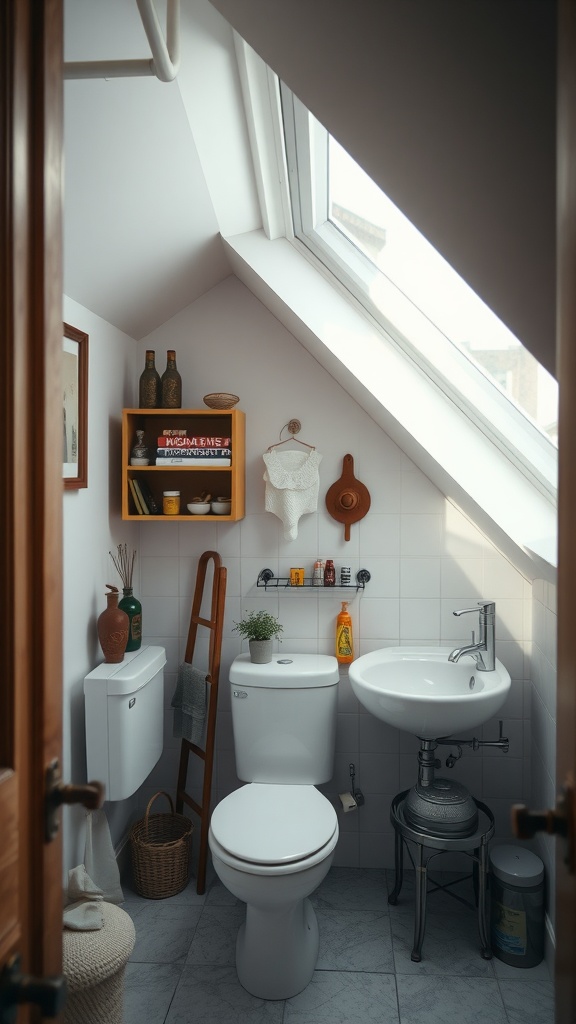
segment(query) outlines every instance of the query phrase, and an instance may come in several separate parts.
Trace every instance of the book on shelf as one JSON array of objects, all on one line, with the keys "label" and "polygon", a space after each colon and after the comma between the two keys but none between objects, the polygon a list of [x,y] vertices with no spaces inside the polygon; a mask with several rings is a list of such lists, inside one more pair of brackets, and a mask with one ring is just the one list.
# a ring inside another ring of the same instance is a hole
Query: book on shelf
[{"label": "book on shelf", "polygon": [[165,429],[161,432],[163,437],[185,437],[187,434],[187,429]]},{"label": "book on shelf", "polygon": [[211,468],[215,466],[231,466],[231,457],[213,457],[208,459],[204,457],[189,457],[179,454],[171,457],[166,457],[156,456],[156,466],[201,466]]},{"label": "book on shelf", "polygon": [[171,449],[157,448],[156,454],[157,458],[161,458],[166,460],[175,459],[191,459],[198,458],[209,461],[215,458],[230,458],[232,453],[230,448],[201,448]]},{"label": "book on shelf", "polygon": [[161,514],[161,510],[147,482],[144,478],[140,477],[135,479],[138,484],[139,490],[146,504],[151,515],[157,515]]},{"label": "book on shelf", "polygon": [[203,448],[210,449],[217,449],[230,448],[232,438],[215,436],[210,437],[200,436],[186,437],[188,436],[158,436],[157,443],[158,448],[173,449]]},{"label": "book on shelf", "polygon": [[135,508],[138,515],[142,515],[144,514],[140,503],[140,499],[135,487],[133,478],[128,480],[130,490]]},{"label": "book on shelf", "polygon": [[150,511],[143,495],[140,484],[137,478],[133,478],[133,482],[135,490],[140,502],[142,508],[143,514],[150,515]]}]

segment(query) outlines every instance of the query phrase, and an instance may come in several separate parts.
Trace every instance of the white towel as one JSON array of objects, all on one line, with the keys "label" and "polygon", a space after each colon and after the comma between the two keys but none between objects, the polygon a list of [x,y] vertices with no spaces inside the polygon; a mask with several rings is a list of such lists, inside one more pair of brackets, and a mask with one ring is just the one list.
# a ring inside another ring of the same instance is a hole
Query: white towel
[{"label": "white towel", "polygon": [[87,873],[83,864],[69,870],[69,877],[67,895],[68,902],[64,909],[63,916],[64,927],[75,931],[98,930],[103,927],[103,914],[102,909],[103,895],[102,891],[93,881]]},{"label": "white towel", "polygon": [[319,487],[319,465],[323,457],[314,448],[309,453],[293,450],[279,451],[273,449],[262,456],[267,467],[263,477],[266,482],[265,497],[265,509],[280,518],[284,527],[284,537],[291,540],[296,539],[298,532],[298,523],[301,515],[317,511]]},{"label": "white towel", "polygon": [[109,903],[118,904],[124,902],[124,897],[120,882],[120,875],[106,815],[104,809],[86,812],[86,836],[84,860],[86,871],[95,884],[102,891],[103,897]]},{"label": "white towel", "polygon": [[207,703],[207,692],[206,673],[195,668],[185,661],[180,665],[176,688],[170,705],[174,708],[173,729],[173,735],[177,738],[183,738],[196,745],[202,745]]}]

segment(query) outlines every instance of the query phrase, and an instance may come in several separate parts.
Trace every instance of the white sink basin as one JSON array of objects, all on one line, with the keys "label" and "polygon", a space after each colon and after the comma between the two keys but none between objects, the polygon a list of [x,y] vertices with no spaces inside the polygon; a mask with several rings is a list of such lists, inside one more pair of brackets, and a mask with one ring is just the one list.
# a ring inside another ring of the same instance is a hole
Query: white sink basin
[{"label": "white sink basin", "polygon": [[364,707],[375,716],[391,725],[425,739],[434,739],[444,736],[466,737],[467,733],[496,715],[506,699],[511,683],[509,673],[497,658],[494,671],[478,671],[473,657],[463,656],[457,664],[447,661],[452,648],[392,647],[378,650],[362,656],[350,664],[349,675],[352,689]]}]

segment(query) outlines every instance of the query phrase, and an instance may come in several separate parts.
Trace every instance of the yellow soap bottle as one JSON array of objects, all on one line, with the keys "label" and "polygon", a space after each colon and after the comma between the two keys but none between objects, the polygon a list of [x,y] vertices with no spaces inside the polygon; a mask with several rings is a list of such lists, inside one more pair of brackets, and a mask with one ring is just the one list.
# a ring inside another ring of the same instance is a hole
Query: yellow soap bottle
[{"label": "yellow soap bottle", "polygon": [[353,645],[352,620],[348,610],[348,602],[343,601],[341,610],[337,617],[336,624],[336,656],[339,663],[350,663],[354,660]]}]

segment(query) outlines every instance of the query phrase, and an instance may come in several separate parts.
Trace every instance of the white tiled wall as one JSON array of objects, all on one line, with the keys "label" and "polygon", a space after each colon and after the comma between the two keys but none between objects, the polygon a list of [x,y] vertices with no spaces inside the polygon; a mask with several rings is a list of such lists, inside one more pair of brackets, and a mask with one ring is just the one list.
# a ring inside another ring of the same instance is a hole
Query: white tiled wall
[{"label": "white tiled wall", "polygon": [[[184,384],[184,406],[200,407],[203,393],[223,388],[238,393],[247,418],[247,516],[239,523],[142,523],[139,540],[140,586],[146,641],[164,644],[168,652],[166,744],[163,758],[141,794],[143,804],[159,788],[175,789],[179,743],[171,738],[170,700],[184,650],[197,557],[203,550],[218,550],[228,571],[228,579],[214,793],[216,801],[238,785],[235,772],[226,671],[242,644],[231,628],[247,609],[265,608],[278,615],[284,626],[282,649],[333,653],[336,614],[348,592],[268,591],[255,587],[258,574],[265,566],[284,576],[293,565],[311,568],[317,556],[371,571],[371,582],[351,600],[357,655],[384,645],[406,643],[462,644],[478,621],[473,616],[453,617],[452,612],[486,598],[497,602],[497,654],[513,676],[511,694],[501,714],[511,751],[466,751],[451,773],[494,809],[499,837],[509,836],[509,804],[529,796],[530,694],[528,657],[532,635],[532,586],[442,494],[369,417],[234,277],[229,279],[142,342],[143,348],[156,348],[159,366],[165,348],[175,348]],[[353,866],[392,866],[393,841],[389,815],[390,798],[416,781],[416,739],[379,723],[357,704],[344,669],[341,674],[335,776],[325,790],[339,808],[337,794],[350,788],[349,763],[356,765],[356,783],[366,797],[365,807],[339,817],[341,832],[336,863]],[[319,512],[302,517],[297,540],[285,541],[279,519],[264,511],[263,450],[278,439],[281,427],[296,415],[302,422],[301,437],[321,451]],[[343,454],[354,455],[356,476],[369,488],[372,502],[368,515],[351,529],[350,542],[324,508],[324,494],[341,473]],[[200,642],[195,660],[200,668],[206,661],[206,641]],[[498,721],[483,726],[483,737],[496,738]],[[438,749],[444,761],[449,748]]]}]

